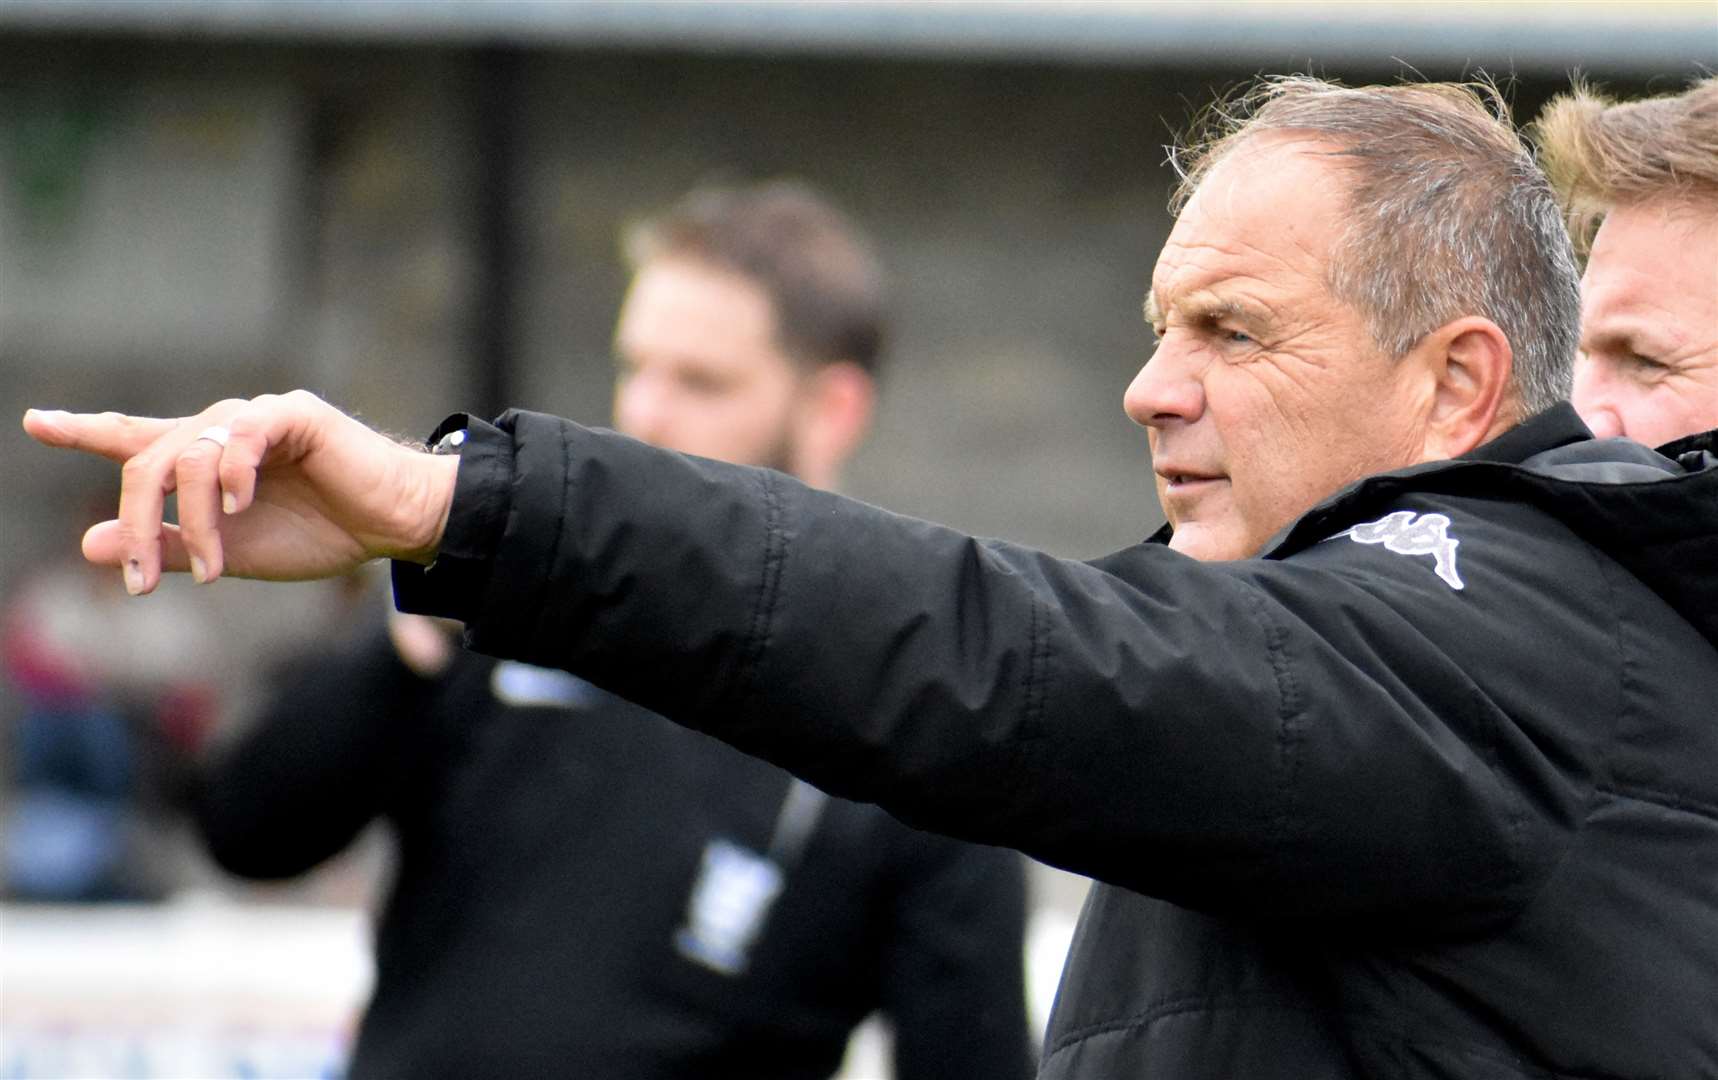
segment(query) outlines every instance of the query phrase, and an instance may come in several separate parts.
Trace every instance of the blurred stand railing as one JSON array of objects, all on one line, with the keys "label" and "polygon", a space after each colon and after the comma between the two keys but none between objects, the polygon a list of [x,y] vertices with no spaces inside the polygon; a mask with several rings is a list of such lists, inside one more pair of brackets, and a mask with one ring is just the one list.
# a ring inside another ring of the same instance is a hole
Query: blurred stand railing
[{"label": "blurred stand railing", "polygon": [[[210,894],[192,894],[167,904],[0,905],[0,1080],[58,1080],[94,1077],[122,1080],[250,1078],[257,1080],[306,1080],[338,1077],[373,977],[368,915],[357,908],[239,903]],[[1041,1027],[1052,999],[1074,926],[1071,912],[1043,908],[1032,918],[1027,951],[1028,998],[1034,1021]],[[847,1080],[880,1080],[888,1075],[888,1033],[874,1021],[856,1032],[842,1075]]]},{"label": "blurred stand railing", "polygon": [[372,980],[367,916],[355,909],[264,906],[195,899],[160,905],[0,905],[0,1077],[12,1080],[59,1077],[155,1078],[317,1078],[338,1076],[354,1021]]}]

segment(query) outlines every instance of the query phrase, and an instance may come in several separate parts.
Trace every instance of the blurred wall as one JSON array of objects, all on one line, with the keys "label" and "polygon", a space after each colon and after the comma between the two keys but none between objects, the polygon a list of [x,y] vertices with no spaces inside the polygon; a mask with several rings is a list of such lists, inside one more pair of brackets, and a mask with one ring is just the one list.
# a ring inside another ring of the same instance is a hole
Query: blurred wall
[{"label": "blurred wall", "polygon": [[[1120,413],[1119,394],[1145,353],[1139,302],[1168,223],[1163,145],[1195,105],[1246,71],[598,52],[276,45],[11,35],[0,48],[0,401],[165,413],[217,397],[307,385],[392,431],[420,435],[450,409],[515,404],[603,423],[609,394],[608,334],[624,281],[615,253],[618,227],[702,180],[796,174],[826,188],[876,232],[893,272],[898,319],[877,435],[851,472],[850,491],[893,508],[1082,556],[1141,538],[1159,523],[1142,436]],[[29,448],[8,424],[0,469],[0,593],[39,552],[63,549],[81,526],[63,493],[108,478],[102,467]],[[1514,89],[1524,117],[1561,84],[1542,80]],[[508,274],[501,313],[484,285],[498,253]],[[1382,66],[1339,73],[1354,80],[1395,77]]]},{"label": "blurred wall", "polygon": [[[601,424],[608,414],[610,325],[624,285],[615,239],[622,224],[701,181],[795,174],[827,189],[875,232],[892,271],[897,316],[878,429],[850,475],[849,491],[895,509],[1077,555],[1095,555],[1141,538],[1159,523],[1143,435],[1120,414],[1120,392],[1146,353],[1139,303],[1168,224],[1163,143],[1215,89],[1246,77],[1246,70],[540,49],[265,44],[149,37],[78,37],[0,32],[0,399],[15,417],[27,405],[169,413],[216,398],[307,386],[395,433],[422,435],[447,411],[521,405]],[[111,486],[113,469],[33,447],[10,422],[0,435],[0,598],[44,555],[65,555],[90,514],[87,493]],[[1522,119],[1564,83],[1542,78],[1512,88]],[[1327,74],[1372,81],[1400,74],[1382,63]]]}]

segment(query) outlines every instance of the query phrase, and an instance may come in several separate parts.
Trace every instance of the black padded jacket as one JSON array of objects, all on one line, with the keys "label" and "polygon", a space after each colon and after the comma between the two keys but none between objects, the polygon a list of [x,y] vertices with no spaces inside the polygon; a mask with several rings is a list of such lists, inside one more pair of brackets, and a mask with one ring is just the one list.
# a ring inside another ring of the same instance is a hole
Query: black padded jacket
[{"label": "black padded jacket", "polygon": [[1096,879],[1051,1021],[1041,1077],[1194,1080],[1364,1078],[1707,1078],[1718,1076],[1718,475],[1709,444],[1672,459],[1620,440],[1594,441],[1565,405],[1458,459],[1371,477],[1312,509],[1255,559],[1199,564],[1153,542],[1085,563],[972,537],[804,488],[779,475],[676,456],[534,413],[471,426],[442,555],[431,569],[395,566],[397,603],[466,620],[473,647],[610,679],[611,688],[718,736],[850,797],[875,800],[912,823],[1029,854]]}]

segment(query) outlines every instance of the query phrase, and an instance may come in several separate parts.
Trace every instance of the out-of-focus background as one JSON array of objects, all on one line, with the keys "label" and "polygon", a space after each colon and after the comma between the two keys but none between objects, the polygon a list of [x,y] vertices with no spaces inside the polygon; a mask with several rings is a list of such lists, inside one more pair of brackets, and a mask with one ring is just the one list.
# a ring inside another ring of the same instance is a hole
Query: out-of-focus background
[{"label": "out-of-focus background", "polygon": [[[28,406],[172,414],[217,398],[306,386],[388,431],[424,435],[446,412],[524,406],[602,424],[610,401],[609,333],[624,283],[616,232],[700,181],[798,175],[828,191],[876,236],[892,275],[896,319],[878,431],[848,476],[848,491],[889,508],[1083,557],[1138,541],[1159,524],[1143,434],[1122,417],[1119,395],[1146,352],[1139,303],[1168,223],[1164,144],[1214,92],[1260,72],[1309,71],[1354,82],[1496,76],[1525,121],[1577,71],[1623,95],[1673,90],[1718,63],[1718,4],[965,2],[729,3],[485,0],[0,0],[0,400],[14,418]],[[225,880],[200,857],[176,804],[190,760],[224,726],[242,720],[264,664],[350,618],[352,588],[173,583],[145,602],[75,561],[77,535],[112,503],[113,469],[34,447],[12,423],[0,432],[0,763],[0,1077],[332,1076],[369,980],[366,916],[389,855],[374,837],[307,881],[265,889]],[[1042,867],[1034,876],[1033,1002],[1041,1023],[1086,883]],[[848,1075],[883,1075],[881,1050],[861,1039]],[[70,760],[79,779],[69,792],[35,783]],[[77,713],[43,718],[43,700]]]}]

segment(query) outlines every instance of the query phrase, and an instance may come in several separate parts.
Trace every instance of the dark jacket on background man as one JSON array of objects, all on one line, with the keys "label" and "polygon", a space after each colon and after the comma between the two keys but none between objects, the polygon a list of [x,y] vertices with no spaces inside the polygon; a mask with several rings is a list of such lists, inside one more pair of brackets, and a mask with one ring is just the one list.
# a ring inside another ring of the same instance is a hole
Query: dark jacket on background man
[{"label": "dark jacket on background man", "polygon": [[874,799],[912,823],[1026,853],[1097,879],[1064,977],[1040,1074],[1058,1078],[1712,1078],[1718,1071],[1718,469],[1709,453],[1674,462],[1626,441],[1595,441],[1563,405],[1464,457],[1370,478],[1311,510],[1257,559],[1200,564],[1153,542],[1086,564],[966,536],[806,488],[781,475],[685,458],[535,413],[470,425],[449,525],[433,568],[395,564],[396,597],[404,608],[464,619],[474,648],[579,672],[848,797]]},{"label": "dark jacket on background man", "polygon": [[448,672],[432,682],[408,670],[379,626],[364,648],[302,658],[284,677],[268,711],[204,773],[198,819],[216,860],[246,877],[299,875],[341,850],[373,819],[387,819],[399,841],[398,870],[376,932],[376,982],[350,1063],[350,1077],[395,1080],[552,1077],[657,1080],[692,1077],[827,1078],[839,1067],[852,1027],[879,1008],[893,1027],[897,1076],[919,1080],[1019,1078],[1031,1071],[1023,985],[1024,868],[1018,854],[910,830],[875,807],[822,797],[777,769],[566,675],[458,651]]}]

